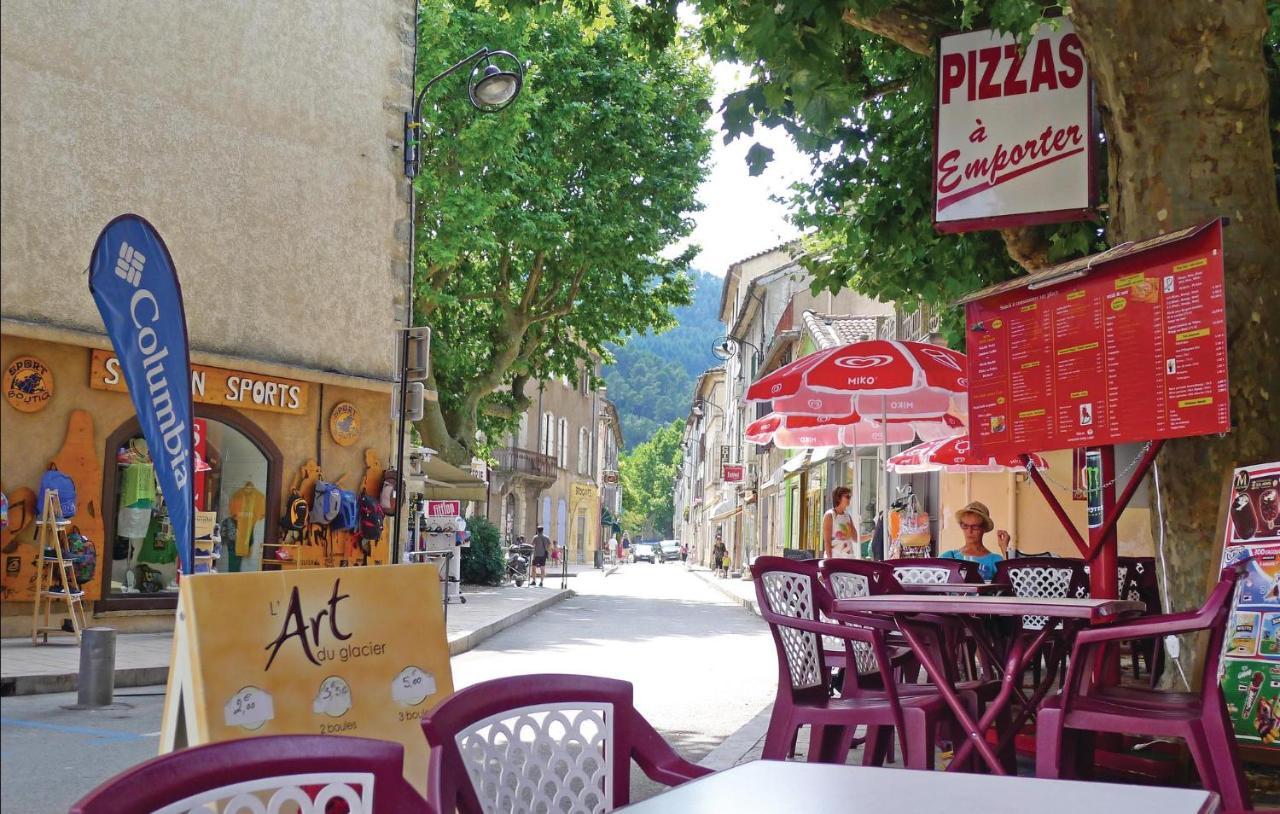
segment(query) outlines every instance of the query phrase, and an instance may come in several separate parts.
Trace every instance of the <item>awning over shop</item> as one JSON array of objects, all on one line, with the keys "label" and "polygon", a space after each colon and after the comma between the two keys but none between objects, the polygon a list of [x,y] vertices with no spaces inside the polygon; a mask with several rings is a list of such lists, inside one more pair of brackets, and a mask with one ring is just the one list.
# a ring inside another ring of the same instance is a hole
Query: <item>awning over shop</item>
[{"label": "awning over shop", "polygon": [[613,532],[621,532],[622,528],[620,524],[615,518],[608,508],[602,506],[601,511],[601,525],[611,528]]},{"label": "awning over shop", "polygon": [[796,473],[807,466],[812,450],[805,450],[793,456],[785,461],[782,467],[783,476]]},{"label": "awning over shop", "polygon": [[740,508],[732,498],[719,502],[712,510],[710,517],[711,520],[718,520],[732,515]]},{"label": "awning over shop", "polygon": [[434,456],[422,465],[422,471],[426,478],[426,483],[423,492],[424,497],[435,500],[469,500],[482,501],[486,499],[487,487],[485,482],[466,471],[450,464]]}]

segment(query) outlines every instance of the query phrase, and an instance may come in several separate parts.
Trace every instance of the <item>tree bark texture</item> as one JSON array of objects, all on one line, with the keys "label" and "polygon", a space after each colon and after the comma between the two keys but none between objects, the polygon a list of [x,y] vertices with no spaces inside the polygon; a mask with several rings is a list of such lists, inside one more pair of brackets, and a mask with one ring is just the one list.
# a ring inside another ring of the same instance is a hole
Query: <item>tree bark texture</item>
[{"label": "tree bark texture", "polygon": [[[1072,0],[1073,16],[1093,76],[1106,139],[1111,217],[1107,234],[1111,245],[1152,236],[1223,215],[1231,220],[1225,232],[1226,302],[1233,430],[1228,436],[1175,439],[1166,444],[1158,460],[1165,528],[1154,511],[1151,528],[1158,547],[1163,533],[1165,557],[1162,576],[1174,611],[1197,606],[1204,599],[1210,574],[1216,571],[1221,541],[1215,537],[1221,479],[1232,467],[1280,458],[1280,348],[1278,344],[1280,297],[1280,220],[1268,122],[1268,86],[1261,43],[1268,26],[1264,0],[1220,0],[1213,2],[1116,3],[1111,0]],[[1194,657],[1185,646],[1180,659],[1189,677]]]}]

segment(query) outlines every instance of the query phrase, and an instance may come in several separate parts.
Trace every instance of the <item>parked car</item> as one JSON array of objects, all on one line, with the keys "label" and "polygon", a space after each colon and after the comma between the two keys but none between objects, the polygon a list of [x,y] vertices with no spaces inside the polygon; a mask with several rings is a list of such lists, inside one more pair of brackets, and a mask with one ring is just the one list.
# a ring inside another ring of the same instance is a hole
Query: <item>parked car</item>
[{"label": "parked car", "polygon": [[633,543],[631,548],[632,554],[632,562],[646,561],[650,563],[658,562],[657,558],[657,543],[653,541],[647,542],[637,542]]},{"label": "parked car", "polygon": [[680,558],[680,545],[678,540],[664,540],[660,542],[661,550],[661,557],[662,561],[678,561]]}]

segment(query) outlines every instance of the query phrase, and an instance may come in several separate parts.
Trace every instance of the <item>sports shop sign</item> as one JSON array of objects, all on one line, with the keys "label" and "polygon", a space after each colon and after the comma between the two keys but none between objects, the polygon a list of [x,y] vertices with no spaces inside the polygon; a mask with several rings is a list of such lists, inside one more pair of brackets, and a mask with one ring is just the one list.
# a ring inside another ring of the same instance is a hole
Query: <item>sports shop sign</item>
[{"label": "sports shop sign", "polygon": [[960,232],[1086,219],[1092,216],[1095,196],[1090,77],[1080,40],[1068,19],[1043,22],[1023,51],[1011,34],[998,35],[990,29],[946,35],[939,41],[934,158],[934,222],[938,232]]},{"label": "sports shop sign", "polygon": [[[298,415],[306,414],[308,387],[306,382],[279,377],[193,364],[191,370],[193,401],[197,403]],[[127,388],[116,353],[94,348],[91,359],[90,376],[90,388],[127,393]]]}]

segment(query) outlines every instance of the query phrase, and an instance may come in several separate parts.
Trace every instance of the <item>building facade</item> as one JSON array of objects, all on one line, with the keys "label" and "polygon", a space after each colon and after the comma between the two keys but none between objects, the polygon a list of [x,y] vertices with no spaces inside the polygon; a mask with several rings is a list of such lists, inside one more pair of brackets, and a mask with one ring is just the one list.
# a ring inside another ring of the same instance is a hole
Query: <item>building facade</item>
[{"label": "building facade", "polygon": [[[415,6],[408,0],[363,0],[358,4],[306,8],[220,3],[189,7],[149,2],[92,6],[21,4],[6,8],[0,44],[2,142],[0,156],[0,334],[4,369],[37,364],[48,396],[34,413],[0,402],[0,480],[11,499],[30,500],[50,462],[74,478],[79,506],[75,521],[95,545],[96,567],[84,586],[91,612],[124,629],[172,625],[175,550],[163,522],[163,506],[141,474],[149,463],[133,409],[83,273],[97,234],[114,216],[132,212],[148,218],[167,242],[183,288],[192,361],[197,454],[196,498],[202,522],[231,532],[219,572],[386,560],[386,537],[368,554],[341,535],[286,548],[278,519],[291,490],[307,491],[321,475],[353,490],[379,478],[395,446],[389,405],[409,270],[408,184],[403,175],[401,128],[412,97]],[[34,524],[4,530],[3,634],[28,633],[35,562]]]},{"label": "building facade", "polygon": [[[732,570],[748,573],[745,567],[759,554],[781,554],[785,549],[811,547],[813,521],[821,516],[822,494],[831,487],[826,453],[814,459],[809,452],[746,444],[744,431],[751,422],[769,413],[768,403],[748,404],[746,389],[762,375],[817,347],[820,342],[874,337],[878,325],[893,314],[893,307],[850,291],[811,293],[809,274],[801,267],[798,245],[788,243],[737,262],[727,271],[721,298],[720,318],[725,327],[725,342],[721,345],[723,386],[696,398],[714,398],[722,413],[723,434],[713,441],[719,457],[713,466],[685,467],[675,493],[690,509],[684,532],[690,539],[712,539],[720,532],[732,561]],[[717,425],[702,426],[692,414],[685,428],[691,447],[696,448]],[[697,513],[695,492],[701,476],[705,488],[714,486],[715,499],[709,512]]]},{"label": "building facade", "polygon": [[[489,519],[497,525],[504,540],[513,540],[521,535],[531,539],[539,525],[553,542],[565,547],[570,562],[591,563],[603,537],[602,500],[613,500],[614,511],[620,513],[620,490],[617,483],[617,461],[621,431],[615,407],[607,399],[605,388],[594,386],[599,371],[582,370],[575,381],[558,378],[527,384],[530,407],[522,416],[518,427],[495,452],[490,474]],[[607,473],[612,473],[613,483],[605,484]]]}]

